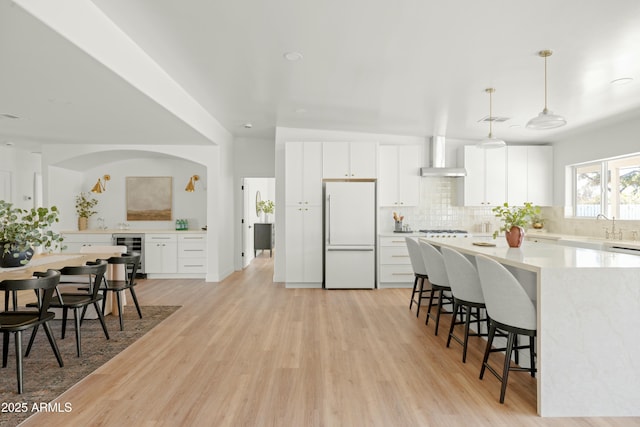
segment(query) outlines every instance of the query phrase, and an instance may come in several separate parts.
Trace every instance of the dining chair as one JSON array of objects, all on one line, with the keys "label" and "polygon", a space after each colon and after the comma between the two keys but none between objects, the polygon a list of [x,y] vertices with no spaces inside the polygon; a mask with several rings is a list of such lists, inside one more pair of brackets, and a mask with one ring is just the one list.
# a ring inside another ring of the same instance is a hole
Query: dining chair
[{"label": "dining chair", "polygon": [[[107,266],[107,261],[103,260],[93,262],[88,262],[83,266],[71,266],[65,267],[60,270],[60,274],[64,277],[89,277],[89,282],[88,287],[71,292],[63,292],[58,288],[55,294],[51,296],[49,307],[62,309],[62,327],[61,338],[64,339],[66,334],[66,328],[69,310],[73,310],[74,321],[75,325],[76,348],[78,357],[82,357],[81,340],[81,323],[88,307],[93,306],[98,315],[106,339],[110,339],[104,317],[98,303],[103,297],[99,292],[101,283],[103,282]],[[28,355],[34,340],[37,330],[34,330],[28,346],[26,354]],[[33,303],[26,305],[31,307]]]},{"label": "dining chair", "polygon": [[141,254],[138,253],[122,254],[118,256],[111,257],[107,260],[109,264],[124,266],[125,270],[123,279],[109,279],[105,278],[102,282],[100,289],[103,294],[102,307],[103,313],[105,308],[105,303],[108,291],[116,294],[120,326],[120,330],[124,330],[122,303],[122,295],[127,289],[129,290],[137,310],[140,319],[142,317],[142,313],[137,298],[134,287],[136,286],[136,276],[140,263]]},{"label": "dining chair", "polygon": [[41,324],[46,332],[48,340],[60,367],[64,366],[62,358],[49,323],[55,317],[54,313],[48,311],[50,302],[60,278],[60,272],[53,270],[49,270],[45,273],[34,273],[34,277],[27,279],[5,280],[0,283],[0,290],[7,292],[15,292],[25,290],[35,290],[37,297],[37,310],[21,310],[5,311],[0,314],[0,331],[3,335],[3,368],[7,367],[8,357],[9,335],[14,334],[15,346],[18,393],[23,393],[23,367],[22,332],[29,329],[35,330]]}]

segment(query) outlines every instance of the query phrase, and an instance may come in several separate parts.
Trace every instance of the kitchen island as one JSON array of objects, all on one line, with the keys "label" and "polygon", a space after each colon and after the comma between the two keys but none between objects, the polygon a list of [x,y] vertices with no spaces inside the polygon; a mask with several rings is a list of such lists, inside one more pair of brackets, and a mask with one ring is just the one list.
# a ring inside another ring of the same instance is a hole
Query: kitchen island
[{"label": "kitchen island", "polygon": [[640,364],[636,361],[640,352],[640,341],[637,337],[640,326],[640,256],[589,249],[525,241],[521,248],[509,248],[503,238],[489,241],[496,247],[484,247],[473,245],[474,239],[443,240],[422,238],[436,247],[450,247],[472,258],[477,254],[483,254],[507,266],[510,270],[534,277],[535,295],[531,295],[537,306],[537,404],[538,414],[545,417],[560,416],[640,416]]}]

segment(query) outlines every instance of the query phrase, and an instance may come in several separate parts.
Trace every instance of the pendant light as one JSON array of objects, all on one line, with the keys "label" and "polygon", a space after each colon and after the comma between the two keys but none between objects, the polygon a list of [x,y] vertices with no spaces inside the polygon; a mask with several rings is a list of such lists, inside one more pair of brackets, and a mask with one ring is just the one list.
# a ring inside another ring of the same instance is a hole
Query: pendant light
[{"label": "pendant light", "polygon": [[492,130],[492,124],[493,120],[492,111],[492,95],[496,90],[493,88],[488,88],[484,90],[489,94],[489,119],[488,117],[489,125],[489,132],[488,137],[479,142],[477,145],[480,148],[498,148],[506,146],[506,144],[503,140],[493,137]]},{"label": "pendant light", "polygon": [[564,117],[555,114],[547,109],[547,58],[554,53],[550,50],[543,50],[538,53],[540,57],[544,57],[544,108],[540,114],[533,118],[527,123],[526,127],[530,129],[543,130],[557,128],[566,125],[566,120]]}]

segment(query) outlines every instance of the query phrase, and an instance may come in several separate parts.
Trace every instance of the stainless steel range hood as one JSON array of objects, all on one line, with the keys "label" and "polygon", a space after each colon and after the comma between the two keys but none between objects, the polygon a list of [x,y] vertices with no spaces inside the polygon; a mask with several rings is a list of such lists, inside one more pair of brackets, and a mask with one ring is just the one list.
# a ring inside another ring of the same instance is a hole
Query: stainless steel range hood
[{"label": "stainless steel range hood", "polygon": [[461,177],[466,176],[466,171],[464,168],[452,167],[445,167],[445,137],[441,136],[435,136],[431,138],[431,148],[430,152],[431,156],[431,167],[422,167],[420,170],[420,176],[425,177]]}]

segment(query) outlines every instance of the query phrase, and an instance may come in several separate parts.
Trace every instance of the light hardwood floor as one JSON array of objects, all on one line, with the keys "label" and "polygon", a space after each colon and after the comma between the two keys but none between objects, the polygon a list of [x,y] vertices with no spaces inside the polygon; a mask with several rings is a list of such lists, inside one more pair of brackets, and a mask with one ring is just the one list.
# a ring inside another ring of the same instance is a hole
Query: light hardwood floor
[{"label": "light hardwood floor", "polygon": [[536,415],[536,382],[525,373],[512,373],[504,406],[498,403],[500,382],[489,374],[480,382],[478,376],[483,347],[479,340],[472,338],[466,365],[461,363],[461,347],[453,342],[449,350],[444,346],[450,317],[444,317],[438,338],[434,336],[432,322],[425,327],[423,313],[418,320],[408,306],[410,290],[292,290],[272,281],[272,261],[266,256],[255,258],[251,266],[220,283],[208,283],[198,280],[142,280],[137,288],[142,305],[183,305],[181,309],[127,349],[61,396],[57,401],[73,405],[71,413],[39,413],[26,420],[25,426],[326,426],[639,426],[640,418],[541,418]]}]

